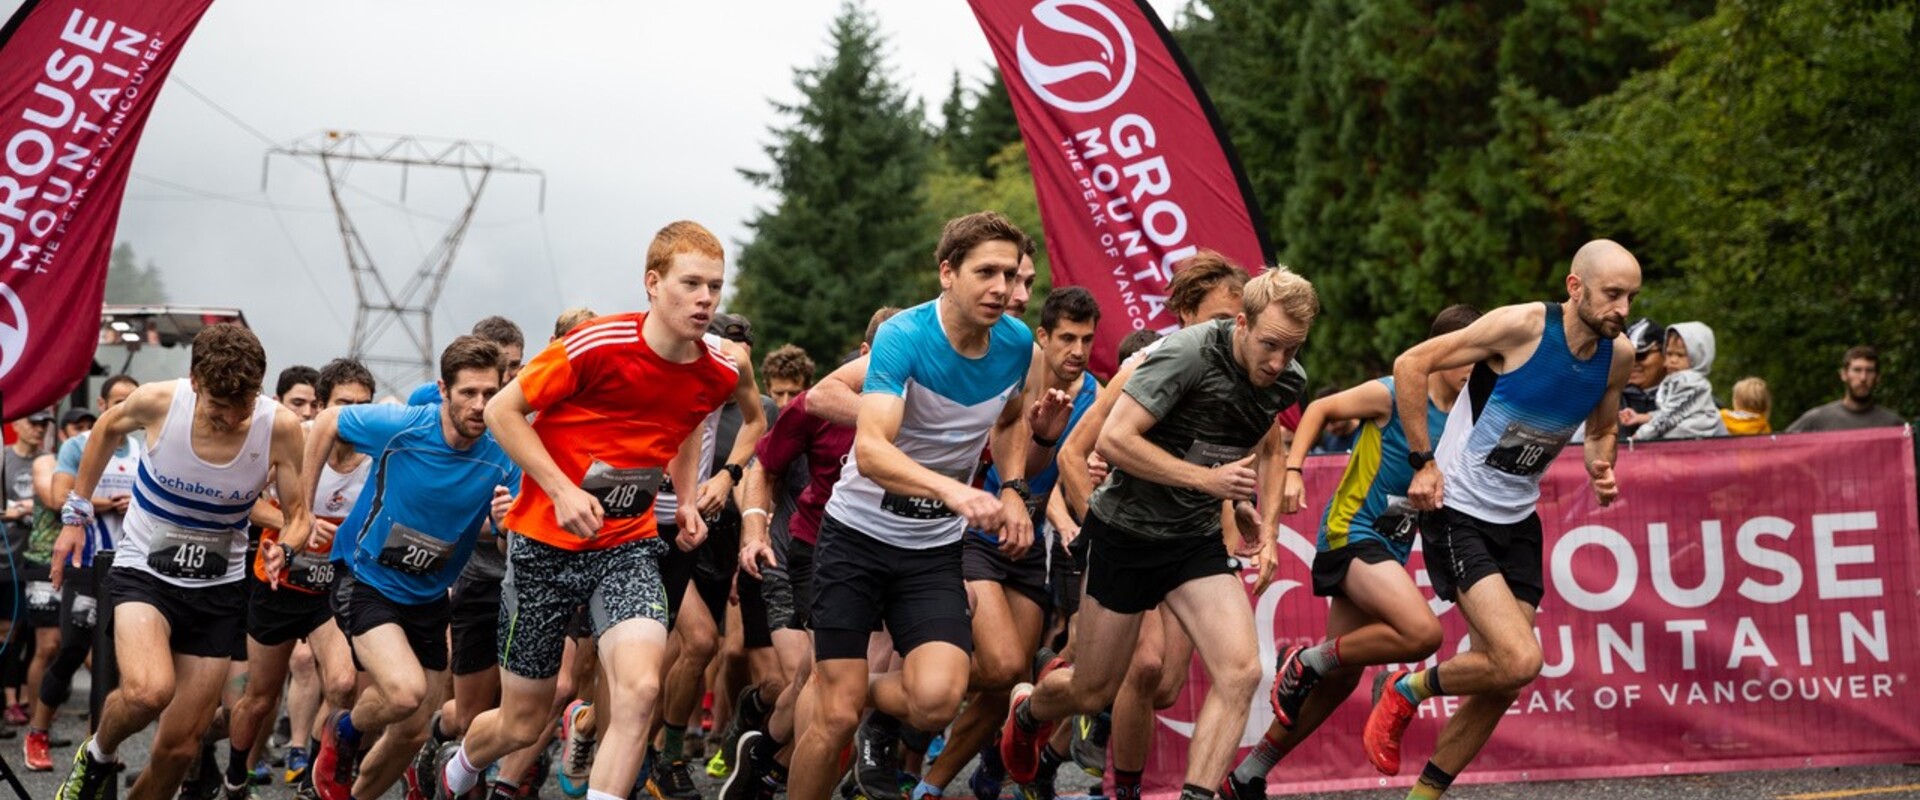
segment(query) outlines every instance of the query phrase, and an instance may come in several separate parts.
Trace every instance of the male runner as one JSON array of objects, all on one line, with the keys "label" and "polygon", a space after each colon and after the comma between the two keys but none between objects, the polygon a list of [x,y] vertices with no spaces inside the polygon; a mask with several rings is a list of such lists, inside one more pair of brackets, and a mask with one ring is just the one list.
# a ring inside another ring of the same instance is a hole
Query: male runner
[{"label": "male runner", "polygon": [[1258,540],[1255,558],[1265,576],[1271,575],[1284,470],[1278,462],[1279,412],[1300,400],[1306,372],[1294,359],[1319,308],[1309,281],[1278,266],[1245,284],[1242,311],[1235,319],[1194,327],[1171,335],[1138,366],[1100,435],[1099,450],[1113,471],[1092,499],[1082,533],[1094,538],[1075,646],[1084,658],[1015,691],[1000,750],[1010,776],[1023,784],[1034,780],[1056,720],[1105,708],[1118,692],[1127,667],[1120,659],[1086,658],[1085,654],[1110,652],[1136,643],[1142,614],[1163,602],[1190,636],[1213,682],[1196,721],[1183,799],[1211,798],[1225,773],[1247,715],[1248,702],[1260,676],[1251,610],[1222,537],[1221,501],[1263,500],[1259,530],[1240,532],[1250,542]]},{"label": "male runner", "polygon": [[[1315,401],[1306,411],[1289,453],[1287,471],[1300,476],[1306,459],[1327,420],[1353,420],[1362,423],[1351,459],[1322,516],[1312,573],[1314,594],[1331,599],[1326,638],[1313,647],[1290,646],[1280,654],[1273,691],[1275,718],[1261,743],[1230,773],[1220,794],[1231,800],[1264,799],[1266,776],[1276,763],[1314,731],[1352,693],[1368,665],[1422,662],[1441,645],[1441,625],[1405,568],[1417,527],[1417,516],[1404,497],[1414,472],[1406,463],[1407,447],[1393,397],[1393,379],[1388,376]],[[1425,412],[1429,431],[1440,431],[1472,368],[1466,365],[1442,373],[1432,380]],[[1477,309],[1458,304],[1441,311],[1430,328],[1430,339],[1462,329],[1479,317]],[[1290,478],[1282,497],[1282,514],[1298,513],[1303,503],[1304,483]]]},{"label": "male runner", "polygon": [[311,421],[320,410],[324,402],[317,389],[319,374],[312,366],[296,365],[282,370],[276,381],[275,400],[294,412],[303,421]]},{"label": "male runner", "polygon": [[[953,725],[944,750],[957,756],[936,760],[912,794],[913,800],[939,796],[967,762],[963,755],[978,752],[990,739],[1007,712],[1008,690],[1029,676],[1051,601],[1049,580],[1050,537],[1036,537],[1036,543],[1018,562],[1007,557],[986,533],[973,528],[964,539],[963,572],[972,609],[972,630],[975,643],[971,696],[966,709]],[[1044,367],[1040,388],[1071,396],[1071,413],[1060,435],[1067,435],[1092,404],[1100,385],[1086,370],[1101,310],[1090,292],[1080,287],[1062,287],[1051,292],[1043,305],[1037,337]],[[1030,481],[1032,499],[1027,508],[1036,530],[1044,528],[1045,503],[1052,498],[1059,467],[1051,462]],[[984,488],[995,493],[1000,484],[997,466],[988,468]],[[1057,438],[1033,442],[1049,450],[1057,444]]]},{"label": "male runner", "polygon": [[[855,437],[855,429],[811,412],[812,388],[795,395],[756,448],[756,456],[749,464],[743,490],[741,565],[745,573],[762,578],[775,643],[786,684],[776,700],[765,730],[744,732],[729,755],[734,768],[721,789],[722,800],[770,800],[785,787],[798,722],[797,705],[813,668],[813,642],[810,630],[818,529]],[[872,315],[856,357],[868,356],[880,326],[901,310],[885,306]],[[784,476],[803,466],[808,477],[801,491],[776,491],[775,476]],[[784,537],[778,526],[781,508],[792,505]]]},{"label": "male runner", "polygon": [[[267,567],[268,554],[278,549],[280,530],[268,528],[263,534],[246,618],[249,678],[244,694],[229,719],[229,758],[223,788],[229,797],[246,798],[249,779],[247,768],[263,755],[257,745],[261,728],[278,708],[296,643],[306,640],[314,649],[327,699],[341,709],[351,705],[355,678],[346,639],[333,621],[327,601],[336,570],[328,558],[336,529],[351,511],[372,468],[372,459],[343,442],[332,447],[325,462],[311,468],[319,483],[310,501],[315,528],[276,588]],[[374,379],[363,365],[351,359],[335,359],[319,371],[314,387],[322,409],[334,409],[370,403],[374,393]],[[289,750],[289,762],[305,760],[304,754]],[[295,729],[312,724],[312,718],[295,719]]]},{"label": "male runner", "polygon": [[189,379],[150,384],[136,389],[126,402],[103,413],[87,443],[77,481],[62,510],[63,529],[55,550],[53,582],[63,583],[65,566],[78,566],[88,525],[94,521],[93,495],[113,453],[131,432],[144,429],[147,435],[109,586],[116,621],[112,629],[121,685],[107,699],[96,732],[75,754],[73,771],[57,793],[58,800],[93,800],[104,796],[114,775],[115,751],[122,742],[158,718],[151,759],[128,795],[135,800],[169,798],[178,788],[212,718],[235,643],[244,634],[246,521],[272,469],[290,534],[304,537],[312,519],[300,491],[302,433],[297,415],[260,393],[266,358],[258,339],[244,327],[221,323],[203,328],[193,342]]},{"label": "male runner", "polygon": [[[368,485],[344,523],[336,545],[352,547],[350,583],[342,590],[354,658],[369,680],[350,710],[336,711],[325,728],[313,768],[314,786],[322,800],[378,797],[392,785],[425,738],[427,718],[439,706],[446,683],[449,606],[447,592],[473,550],[482,528],[503,515],[519,471],[487,433],[483,415],[487,401],[499,390],[504,363],[500,347],[478,337],[461,336],[448,345],[439,359],[443,402],[427,406],[370,405],[330,410],[317,419],[306,458],[317,466],[340,441],[376,460]],[[360,745],[386,730],[358,766]],[[297,553],[306,542],[288,537],[282,547]],[[284,566],[269,550],[269,575]]]},{"label": "male runner", "polygon": [[[139,461],[131,441],[126,440],[111,454],[94,491],[95,521],[86,530],[79,569],[67,569],[60,593],[60,651],[41,678],[40,691],[23,745],[25,766],[32,771],[50,771],[52,766],[50,733],[57,709],[69,699],[73,675],[86,663],[94,641],[98,610],[94,558],[99,552],[111,552],[119,536],[124,513],[130,504]],[[57,510],[73,489],[94,418],[90,413],[86,418],[89,429],[72,433],[59,449],[48,495],[48,506]],[[140,384],[125,374],[108,378],[101,386],[98,402],[101,412],[122,404]],[[104,690],[105,680],[96,680],[95,690]],[[80,409],[72,409],[65,416],[70,421]],[[97,657],[95,671],[106,665]]]},{"label": "male runner", "polygon": [[[869,635],[884,623],[905,663],[902,671],[873,681],[870,692],[877,717],[928,731],[941,730],[954,718],[966,687],[971,636],[960,559],[961,539],[968,524],[999,534],[1003,547],[1016,559],[1032,544],[1025,475],[1028,427],[1020,400],[1034,345],[1027,327],[1004,314],[1028,237],[998,213],[980,212],[948,221],[936,250],[943,292],[938,298],[910,309],[884,323],[875,342],[861,400],[855,445],[820,526],[813,617],[816,656],[814,721],[799,736],[789,794],[795,800],[825,800],[839,775],[836,756],[850,737],[870,694],[866,655]],[[969,485],[988,439],[1004,479],[998,497]]]},{"label": "male runner", "polygon": [[[690,435],[730,395],[743,404],[758,402],[751,366],[729,361],[706,331],[724,284],[724,253],[718,239],[697,223],[681,221],[662,228],[648,248],[644,280],[652,310],[592,319],[543,351],[488,405],[487,422],[502,446],[525,471],[521,494],[504,522],[511,531],[500,628],[503,697],[500,708],[479,714],[441,771],[440,797],[464,794],[493,760],[535,742],[552,721],[550,711],[568,616],[582,603],[589,608],[608,699],[586,796],[595,800],[623,799],[633,788],[643,758],[645,729],[658,696],[667,609],[657,559],[667,545],[657,540],[652,504],[663,479],[694,487],[700,437]],[[688,504],[678,509],[679,547],[689,550],[705,538],[705,523]]]},{"label": "male runner", "polygon": [[[1471,650],[1413,674],[1402,670],[1376,677],[1373,708],[1363,735],[1365,750],[1376,768],[1389,776],[1400,771],[1399,741],[1418,704],[1437,694],[1466,697],[1441,732],[1436,749],[1408,797],[1426,800],[1440,797],[1486,742],[1505,711],[1541,669],[1541,650],[1532,628],[1535,612],[1543,595],[1541,527],[1536,510],[1540,478],[1584,420],[1584,457],[1597,503],[1608,506],[1620,493],[1613,471],[1619,398],[1633,364],[1633,347],[1622,333],[1641,280],[1640,266],[1630,252],[1610,240],[1595,240],[1581,247],[1572,259],[1565,302],[1512,305],[1494,310],[1463,330],[1419,344],[1396,359],[1394,373],[1396,404],[1415,473],[1408,491],[1409,502],[1424,513],[1420,528],[1435,595],[1456,603],[1472,630]],[[1436,456],[1423,412],[1434,373],[1474,364],[1464,401],[1455,404]]]},{"label": "male runner", "polygon": [[[1059,730],[1037,776],[1044,779],[1054,767],[1054,755],[1069,755],[1086,773],[1098,777],[1104,772],[1108,760],[1105,748],[1111,735],[1114,797],[1118,800],[1138,800],[1143,772],[1156,723],[1153,711],[1172,706],[1187,679],[1194,646],[1180,626],[1156,608],[1143,617],[1139,642],[1131,649],[1128,672],[1109,714],[1085,715]],[[1207,322],[1232,319],[1241,311],[1247,272],[1215,251],[1203,250],[1176,265],[1166,304],[1184,329]],[[1093,490],[1105,478],[1090,471],[1090,461],[1101,461],[1093,447],[1140,360],[1155,349],[1159,339],[1144,345],[1133,359],[1124,359],[1110,382],[1100,390],[1091,409],[1060,444],[1058,491],[1068,513],[1083,522]],[[977,793],[998,795],[998,779],[1005,773],[996,749],[985,758],[975,787]],[[1092,541],[1079,535],[1081,559]],[[1071,592],[1079,597],[1082,588],[1076,585]]]}]

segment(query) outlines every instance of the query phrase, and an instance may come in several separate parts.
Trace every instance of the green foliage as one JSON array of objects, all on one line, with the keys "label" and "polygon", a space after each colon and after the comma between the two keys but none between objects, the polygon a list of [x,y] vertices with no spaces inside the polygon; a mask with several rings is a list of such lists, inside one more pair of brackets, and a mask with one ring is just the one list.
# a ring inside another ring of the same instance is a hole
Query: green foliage
[{"label": "green foliage", "polygon": [[797,105],[773,104],[787,124],[771,131],[773,139],[764,149],[773,166],[765,172],[741,170],[749,180],[776,193],[774,208],[759,210],[749,222],[755,237],[741,248],[731,308],[750,317],[769,349],[789,341],[804,347],[817,362],[831,364],[859,342],[873,309],[883,305],[907,305],[929,297],[915,277],[932,275],[931,247],[919,247],[930,224],[922,201],[931,145],[923,108],[889,77],[893,70],[884,57],[884,39],[870,11],[848,3],[834,21],[830,36],[831,53],[814,66],[795,70],[795,84],[803,98]]},{"label": "green foliage", "polygon": [[1880,401],[1910,416],[1920,401],[1920,270],[1913,265],[1920,248],[1920,161],[1920,80],[1916,79],[1915,3],[1855,3],[1849,7],[1813,0],[1723,0],[1714,15],[1675,34],[1667,44],[1673,58],[1665,69],[1643,73],[1582,111],[1561,141],[1555,185],[1598,227],[1630,233],[1643,262],[1658,264],[1669,278],[1649,287],[1664,321],[1699,319],[1715,327],[1721,353],[1713,377],[1723,396],[1741,375],[1766,377],[1774,393],[1774,427],[1782,428],[1804,409],[1839,396],[1838,357],[1850,344],[1873,343],[1882,350]]},{"label": "green foliage", "polygon": [[1558,296],[1566,259],[1590,233],[1547,184],[1550,137],[1576,107],[1611,90],[1632,72],[1655,64],[1654,41],[1704,11],[1705,2],[1537,0],[1463,4],[1389,0],[1211,0],[1184,24],[1181,35],[1224,119],[1263,206],[1279,259],[1316,281],[1326,311],[1313,336],[1311,366],[1316,375],[1344,384],[1387,370],[1394,354],[1422,338],[1434,312],[1455,301],[1486,307]]},{"label": "green foliage", "polygon": [[157,265],[149,259],[144,267],[139,264],[135,253],[130,243],[122,242],[116,246],[112,253],[104,294],[104,302],[110,304],[133,305],[155,305],[167,303],[169,298],[163,278]]}]

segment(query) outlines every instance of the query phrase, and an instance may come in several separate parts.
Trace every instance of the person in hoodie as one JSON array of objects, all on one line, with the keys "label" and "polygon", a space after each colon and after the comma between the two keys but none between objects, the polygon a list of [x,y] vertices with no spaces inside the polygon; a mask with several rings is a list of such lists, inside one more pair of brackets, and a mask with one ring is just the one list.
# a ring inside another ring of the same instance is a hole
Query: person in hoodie
[{"label": "person in hoodie", "polygon": [[1764,379],[1750,376],[1735,383],[1731,398],[1733,407],[1720,412],[1723,421],[1731,435],[1738,436],[1772,433],[1770,422],[1771,397],[1768,385]]},{"label": "person in hoodie", "polygon": [[1634,421],[1641,425],[1631,437],[1637,441],[1725,436],[1728,432],[1712,394],[1712,388],[1707,376],[1713,361],[1715,349],[1713,331],[1704,323],[1687,322],[1668,325],[1665,348],[1666,376],[1658,386],[1658,407],[1650,414],[1636,414]]}]

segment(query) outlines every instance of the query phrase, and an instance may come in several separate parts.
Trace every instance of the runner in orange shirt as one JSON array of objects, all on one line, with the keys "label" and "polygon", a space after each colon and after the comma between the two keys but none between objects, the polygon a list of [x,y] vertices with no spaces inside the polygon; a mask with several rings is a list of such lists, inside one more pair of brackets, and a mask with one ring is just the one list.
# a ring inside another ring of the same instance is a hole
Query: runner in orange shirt
[{"label": "runner in orange shirt", "polygon": [[[500,622],[502,704],[474,719],[462,744],[445,755],[438,788],[441,797],[465,795],[492,761],[535,742],[547,724],[568,616],[581,604],[588,606],[612,713],[602,715],[588,798],[615,800],[629,795],[641,767],[646,722],[653,712],[666,636],[667,603],[657,561],[669,544],[659,541],[652,503],[665,479],[687,489],[697,485],[698,426],[730,396],[742,404],[759,402],[750,364],[733,362],[706,330],[721,296],[724,252],[718,239],[697,223],[680,221],[661,229],[648,249],[644,279],[652,310],[592,319],[544,350],[489,404],[486,420],[500,443],[525,472],[521,494],[504,521],[511,532]],[[690,550],[705,537],[705,523],[692,503],[677,508],[678,535],[675,545]]]}]

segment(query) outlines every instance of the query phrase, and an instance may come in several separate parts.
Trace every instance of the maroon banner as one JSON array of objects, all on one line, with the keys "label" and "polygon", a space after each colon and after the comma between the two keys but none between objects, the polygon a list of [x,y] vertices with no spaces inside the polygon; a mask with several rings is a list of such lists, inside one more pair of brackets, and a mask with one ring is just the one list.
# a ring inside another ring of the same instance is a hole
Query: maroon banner
[{"label": "maroon banner", "polygon": [[[1461,782],[1527,781],[1913,761],[1920,755],[1920,604],[1920,539],[1911,428],[1622,446],[1618,461],[1622,498],[1608,509],[1594,504],[1577,446],[1568,448],[1545,477],[1541,504],[1547,593],[1535,622],[1545,661],[1541,676],[1521,696]],[[1283,567],[1273,587],[1254,601],[1267,677],[1257,693],[1242,748],[1256,744],[1272,717],[1268,703],[1276,645],[1318,642],[1324,631],[1327,602],[1311,595],[1310,566],[1319,516],[1344,467],[1345,457],[1320,457],[1306,465],[1308,507],[1281,531]],[[1418,774],[1457,698],[1437,698],[1424,704],[1405,737],[1401,776],[1383,779],[1360,749],[1371,675],[1333,717],[1274,770],[1270,791],[1281,793],[1409,785]],[[1176,706],[1161,713],[1148,766],[1149,789],[1170,796],[1180,788],[1195,713],[1203,697],[1206,676],[1195,661],[1192,680]],[[1445,627],[1444,656],[1468,647],[1464,620],[1452,605],[1433,600],[1422,555],[1417,548],[1409,567]]]},{"label": "maroon banner", "polygon": [[85,377],[97,341],[102,297],[120,206],[139,136],[179,49],[212,0],[28,0],[0,32],[0,388],[8,421],[47,406]]},{"label": "maroon banner", "polygon": [[1204,247],[1218,251],[1258,274],[1269,250],[1250,189],[1208,100],[1156,14],[1145,3],[1132,0],[972,0],[971,5],[990,43],[1007,86],[1027,150],[1044,228],[1053,284],[1088,287],[1103,308],[1091,365],[1098,374],[1112,374],[1119,342],[1135,329],[1174,330],[1179,320],[1164,307],[1173,265]]}]

